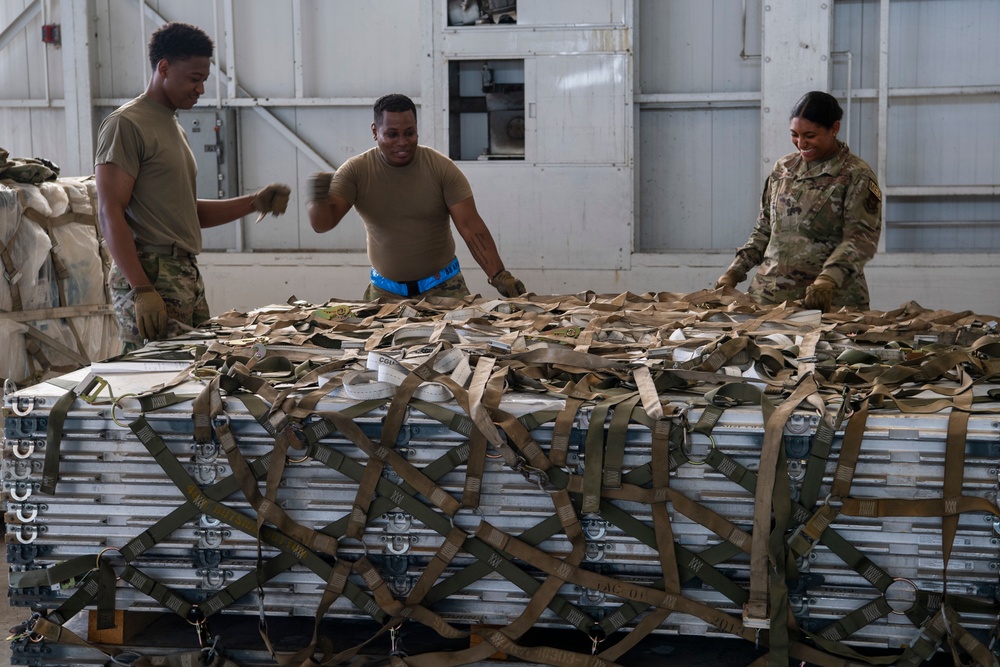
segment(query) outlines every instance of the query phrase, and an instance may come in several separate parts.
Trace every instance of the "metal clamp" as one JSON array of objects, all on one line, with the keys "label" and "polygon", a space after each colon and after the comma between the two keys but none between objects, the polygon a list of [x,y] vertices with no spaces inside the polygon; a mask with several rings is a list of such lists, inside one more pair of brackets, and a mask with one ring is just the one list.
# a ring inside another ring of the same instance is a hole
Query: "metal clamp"
[{"label": "metal clamp", "polygon": [[[20,459],[27,459],[33,454],[35,447],[34,441],[28,440],[14,440],[12,444],[12,452],[15,458]],[[26,443],[27,445],[26,451],[21,449],[21,445]]]},{"label": "metal clamp", "polygon": [[[40,506],[36,504],[26,503],[22,503],[16,507],[15,515],[18,521],[22,523],[31,523],[37,518],[40,508]],[[22,513],[26,510],[30,512],[30,516],[26,516]]]},{"label": "metal clamp", "polygon": [[193,447],[195,455],[195,460],[199,463],[204,463],[206,464],[213,463],[217,460],[219,453],[219,446],[214,442],[208,442],[206,443],[195,443]]},{"label": "metal clamp", "polygon": [[[34,484],[21,482],[19,483],[10,485],[9,490],[10,497],[16,501],[22,502],[28,499],[32,493]],[[18,489],[22,488],[24,489],[23,495],[19,495]]]},{"label": "metal clamp", "polygon": [[29,479],[33,471],[33,461],[26,459],[13,460],[11,466],[8,467],[8,473],[11,478],[19,481],[23,481]]},{"label": "metal clamp", "polygon": [[614,544],[602,542],[587,542],[585,549],[585,560],[592,562],[598,562],[604,559],[605,552],[609,552],[614,550]]},{"label": "metal clamp", "polygon": [[395,535],[389,535],[381,537],[386,543],[386,550],[390,553],[398,556],[406,554],[409,550],[411,544],[416,544],[419,540],[418,536]]},{"label": "metal clamp", "polygon": [[387,524],[384,530],[388,533],[408,533],[412,526],[412,516],[403,512],[391,512],[382,515],[382,518],[387,520]]},{"label": "metal clamp", "polygon": [[[112,547],[107,547],[101,550],[97,555],[94,569],[98,569],[100,566],[102,557],[109,552],[117,552],[119,556],[124,557],[119,547],[110,546]],[[116,581],[120,580],[120,576],[116,575]]]},{"label": "metal clamp", "polygon": [[[681,452],[687,461],[689,463],[693,465],[705,465],[708,457],[708,453],[702,460],[696,460],[691,458],[690,449],[690,436],[694,431],[693,427],[689,427],[684,430],[684,438],[682,443]],[[712,434],[706,434],[711,444],[711,447],[709,451],[716,449],[717,445]]]},{"label": "metal clamp", "polygon": [[124,428],[128,428],[128,425],[121,422],[118,419],[115,412],[121,400],[130,397],[134,397],[138,395],[134,393],[127,393],[115,398],[113,397],[111,405],[111,417],[115,424]]},{"label": "metal clamp", "polygon": [[219,589],[223,588],[228,580],[232,578],[233,572],[230,570],[215,568],[202,568],[195,571],[201,578],[201,587],[205,589]]},{"label": "metal clamp", "polygon": [[8,530],[13,531],[18,542],[22,544],[32,544],[38,537],[41,531],[42,533],[46,528],[32,524],[27,525],[16,525],[8,526]]},{"label": "metal clamp", "polygon": [[199,548],[217,548],[222,544],[223,540],[231,535],[231,532],[227,530],[203,529],[195,530],[195,533],[199,538]]},{"label": "metal clamp", "polygon": [[610,522],[598,516],[591,517],[585,517],[580,520],[580,524],[586,539],[591,541],[602,540],[605,536]]},{"label": "metal clamp", "polygon": [[[34,398],[29,396],[30,397],[19,397],[12,401],[10,408],[11,412],[20,417],[24,417],[30,414],[34,407]],[[26,406],[25,408],[21,408],[22,400]]]}]

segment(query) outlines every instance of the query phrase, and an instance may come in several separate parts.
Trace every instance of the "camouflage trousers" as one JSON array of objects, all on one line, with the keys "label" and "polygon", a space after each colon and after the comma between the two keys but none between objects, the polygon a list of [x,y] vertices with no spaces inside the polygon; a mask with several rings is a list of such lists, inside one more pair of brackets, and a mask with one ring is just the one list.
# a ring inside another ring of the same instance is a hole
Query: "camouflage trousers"
[{"label": "camouflage trousers", "polygon": [[[205,295],[205,286],[195,259],[176,258],[168,255],[139,252],[138,257],[145,273],[165,303],[168,321],[168,336],[179,332],[176,322],[189,327],[197,326],[209,319],[210,315]],[[142,347],[144,339],[139,335],[132,298],[132,287],[116,265],[112,265],[109,275],[108,283],[119,328],[119,337],[123,344],[122,354]]]},{"label": "camouflage trousers", "polygon": [[371,301],[380,298],[394,299],[399,300],[421,298],[431,296],[437,296],[455,298],[461,298],[471,295],[460,271],[454,276],[432,288],[412,297],[404,297],[389,291],[381,290],[370,282],[364,294],[364,300]]}]

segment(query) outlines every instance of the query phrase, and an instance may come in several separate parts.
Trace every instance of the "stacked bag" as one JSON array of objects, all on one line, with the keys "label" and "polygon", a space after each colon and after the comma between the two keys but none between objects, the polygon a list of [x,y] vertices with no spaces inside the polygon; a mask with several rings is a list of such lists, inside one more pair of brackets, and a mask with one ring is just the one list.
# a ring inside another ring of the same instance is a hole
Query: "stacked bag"
[{"label": "stacked bag", "polygon": [[0,266],[4,275],[0,283],[0,336],[6,342],[0,351],[0,374],[6,389],[34,383],[115,355],[119,350],[117,330],[106,287],[106,277],[110,261],[102,241],[96,214],[96,185],[93,178],[58,178],[59,166],[39,158],[9,158],[6,150],[0,148]]}]

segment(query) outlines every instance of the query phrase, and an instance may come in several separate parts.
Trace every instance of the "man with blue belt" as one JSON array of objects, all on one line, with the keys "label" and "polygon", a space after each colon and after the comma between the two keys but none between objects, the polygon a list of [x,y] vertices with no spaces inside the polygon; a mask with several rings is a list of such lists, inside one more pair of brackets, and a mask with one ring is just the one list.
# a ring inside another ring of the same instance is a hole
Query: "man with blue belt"
[{"label": "man with blue belt", "polygon": [[428,147],[418,145],[416,108],[411,99],[399,93],[379,97],[374,106],[374,120],[371,127],[377,146],[348,160],[334,173],[320,172],[310,178],[308,213],[313,230],[320,233],[333,229],[352,207],[356,207],[366,227],[368,254],[372,267],[365,298],[444,296],[459,298],[469,294],[455,254],[455,244],[449,220],[450,216],[474,258],[502,296],[515,297],[525,293],[525,286],[505,269],[491,234],[477,210],[469,181],[450,158]]}]

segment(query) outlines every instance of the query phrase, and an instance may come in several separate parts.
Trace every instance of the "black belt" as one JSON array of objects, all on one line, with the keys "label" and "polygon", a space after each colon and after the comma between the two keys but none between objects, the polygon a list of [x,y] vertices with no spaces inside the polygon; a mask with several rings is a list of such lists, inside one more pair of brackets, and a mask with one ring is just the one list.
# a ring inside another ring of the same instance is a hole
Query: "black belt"
[{"label": "black belt", "polygon": [[181,259],[192,259],[196,257],[196,254],[182,249],[175,244],[171,244],[155,245],[136,242],[136,248],[138,252],[145,253],[163,255]]}]

